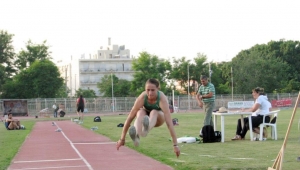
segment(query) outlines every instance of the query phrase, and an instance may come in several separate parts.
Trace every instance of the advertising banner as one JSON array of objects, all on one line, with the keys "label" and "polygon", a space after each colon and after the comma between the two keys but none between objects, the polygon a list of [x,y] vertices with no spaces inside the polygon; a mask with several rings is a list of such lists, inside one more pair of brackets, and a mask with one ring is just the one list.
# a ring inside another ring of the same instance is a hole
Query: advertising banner
[{"label": "advertising banner", "polygon": [[4,113],[2,114],[6,115],[10,111],[13,115],[14,116],[28,116],[27,101],[28,100],[4,100],[3,103]]}]

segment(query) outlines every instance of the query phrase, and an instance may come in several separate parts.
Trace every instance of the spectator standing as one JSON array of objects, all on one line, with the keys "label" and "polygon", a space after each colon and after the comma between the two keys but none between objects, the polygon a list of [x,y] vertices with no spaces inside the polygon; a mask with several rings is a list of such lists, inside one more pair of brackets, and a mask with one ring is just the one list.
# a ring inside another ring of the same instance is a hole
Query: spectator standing
[{"label": "spectator standing", "polygon": [[204,75],[203,74],[200,78],[201,84],[197,93],[196,98],[200,107],[203,108],[205,113],[204,124],[203,126],[208,125],[209,125],[213,126],[212,115],[213,110],[215,106],[215,88],[213,84],[208,81],[208,77]]},{"label": "spectator standing", "polygon": [[55,102],[52,107],[54,110],[54,117],[58,117],[57,116],[58,107]]}]

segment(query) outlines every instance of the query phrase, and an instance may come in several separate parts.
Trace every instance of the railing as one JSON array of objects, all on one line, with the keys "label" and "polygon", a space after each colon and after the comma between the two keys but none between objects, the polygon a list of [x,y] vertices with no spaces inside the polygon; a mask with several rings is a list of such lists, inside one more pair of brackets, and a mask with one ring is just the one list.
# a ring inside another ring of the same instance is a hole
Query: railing
[{"label": "railing", "polygon": [[[86,104],[85,109],[86,107],[89,113],[100,113],[121,112],[130,112],[131,109],[136,99],[135,97],[121,97],[109,98],[104,98],[100,97],[98,98],[86,98]],[[38,114],[40,110],[47,108],[51,111],[53,111],[52,106],[55,103],[61,105],[64,109],[66,113],[76,113],[76,98],[47,98],[43,99],[39,98],[37,99],[27,99],[27,106],[29,115],[34,115]],[[196,109],[200,109],[199,108],[198,104],[194,96],[190,96],[190,101],[187,95],[183,96],[174,96],[174,105],[178,108],[179,112]],[[227,95],[216,95],[215,108],[223,107],[227,107],[227,103],[230,101],[249,101],[253,100],[252,94],[243,94],[241,95],[233,95],[235,96]],[[270,101],[276,99],[276,100],[285,99],[291,99],[292,103],[290,107],[294,106],[298,94],[277,94],[276,95],[272,94],[267,95]],[[0,99],[0,113],[4,113],[3,100],[10,100],[8,99]],[[169,103],[172,98],[171,96],[168,96]]]}]

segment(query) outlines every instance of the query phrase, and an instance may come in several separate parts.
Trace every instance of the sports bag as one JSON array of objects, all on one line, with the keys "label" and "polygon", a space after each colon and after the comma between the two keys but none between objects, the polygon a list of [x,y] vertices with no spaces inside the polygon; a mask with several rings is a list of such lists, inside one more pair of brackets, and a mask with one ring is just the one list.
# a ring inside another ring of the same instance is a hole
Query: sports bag
[{"label": "sports bag", "polygon": [[101,122],[101,120],[100,116],[96,116],[94,119],[94,122]]},{"label": "sports bag", "polygon": [[59,117],[64,117],[66,113],[64,111],[60,111],[59,115],[61,116]]},{"label": "sports bag", "polygon": [[204,125],[202,129],[199,136],[203,138],[202,139],[203,143],[211,143],[216,141],[215,132],[213,126],[209,125]]},{"label": "sports bag", "polygon": [[214,131],[215,135],[215,142],[221,142],[221,137],[222,135],[220,131]]}]

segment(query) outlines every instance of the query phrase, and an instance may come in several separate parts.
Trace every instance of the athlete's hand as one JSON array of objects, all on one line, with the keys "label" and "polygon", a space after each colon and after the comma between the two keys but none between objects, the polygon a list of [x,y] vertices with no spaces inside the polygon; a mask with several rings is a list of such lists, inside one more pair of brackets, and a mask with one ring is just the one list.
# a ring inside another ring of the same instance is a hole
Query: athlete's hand
[{"label": "athlete's hand", "polygon": [[124,146],[125,142],[125,140],[120,139],[120,141],[119,139],[116,145],[117,150],[120,150],[118,149],[122,146]]},{"label": "athlete's hand", "polygon": [[174,146],[174,151],[177,157],[177,159],[180,155],[180,150],[178,146]]}]

